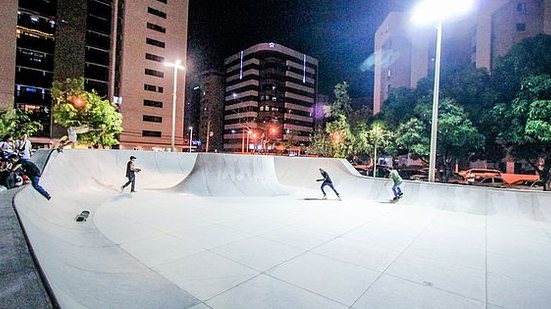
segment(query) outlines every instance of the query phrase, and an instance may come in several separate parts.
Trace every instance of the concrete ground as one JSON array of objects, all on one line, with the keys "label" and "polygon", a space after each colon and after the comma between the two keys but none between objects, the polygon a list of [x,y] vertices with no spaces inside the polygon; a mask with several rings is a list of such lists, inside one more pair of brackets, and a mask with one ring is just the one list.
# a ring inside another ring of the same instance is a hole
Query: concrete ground
[{"label": "concrete ground", "polygon": [[[205,308],[549,308],[551,304],[551,198],[549,194],[409,183],[404,184],[405,197],[398,203],[388,203],[389,189],[379,181],[356,175],[346,163],[338,160],[297,160],[225,155],[214,156],[138,153],[138,165],[150,173],[138,174],[138,193],[120,193],[117,189],[123,181],[124,163],[131,152],[66,152],[52,158],[45,172],[43,184],[54,196],[49,202],[28,187],[16,197],[16,205],[32,247],[60,306],[68,308],[130,307]],[[320,200],[315,180],[319,165],[328,170],[344,200]],[[78,224],[73,218],[84,209],[92,211],[89,220]]]}]

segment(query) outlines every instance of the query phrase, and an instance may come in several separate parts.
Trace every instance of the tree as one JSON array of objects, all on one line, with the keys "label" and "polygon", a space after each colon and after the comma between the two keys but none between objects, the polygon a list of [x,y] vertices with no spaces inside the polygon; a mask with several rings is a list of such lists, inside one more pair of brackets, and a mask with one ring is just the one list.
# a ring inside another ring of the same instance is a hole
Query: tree
[{"label": "tree", "polygon": [[328,157],[333,156],[331,142],[328,135],[322,130],[319,129],[314,132],[314,134],[310,136],[310,144],[307,148],[308,153],[324,157]]},{"label": "tree", "polygon": [[349,118],[352,112],[351,99],[349,95],[347,90],[349,86],[347,82],[344,81],[335,85],[334,90],[335,100],[331,105],[331,110],[330,114],[333,118],[337,118],[339,115],[343,115],[347,118]]},{"label": "tree", "polygon": [[355,140],[354,136],[353,136],[346,118],[344,115],[338,115],[337,119],[327,124],[326,131],[329,135],[331,142],[333,156],[337,158],[345,158],[353,156],[353,147]]},{"label": "tree", "polygon": [[385,121],[391,128],[397,128],[401,122],[402,123],[414,115],[414,109],[418,99],[417,90],[405,87],[401,87],[399,88],[391,89],[388,99],[384,102],[382,110],[378,118]]},{"label": "tree", "polygon": [[[484,138],[464,113],[464,109],[451,99],[445,97],[440,104],[439,112],[437,140],[437,151],[438,163],[445,173],[445,181],[452,171],[452,165],[457,160],[464,159],[468,159],[478,150],[483,146]],[[416,108],[416,116],[400,126],[397,131],[397,144],[399,148],[406,150],[413,155],[414,158],[418,158],[427,163],[430,153],[430,135],[432,119],[432,110],[431,105],[427,102],[421,102]]]},{"label": "tree", "polygon": [[37,121],[33,121],[31,117],[31,112],[26,111],[9,107],[0,108],[0,138],[2,138],[8,134],[15,136],[22,133],[27,133],[30,137],[41,128],[41,124]]},{"label": "tree", "polygon": [[443,74],[441,84],[441,96],[453,99],[459,105],[464,108],[470,118],[478,128],[481,121],[481,117],[486,113],[483,112],[491,109],[495,103],[496,93],[491,89],[490,80],[490,76],[487,70],[483,68],[478,68],[470,66],[458,66],[450,68]]},{"label": "tree", "polygon": [[62,81],[54,81],[51,92],[54,103],[53,110],[54,122],[66,127],[77,127],[87,125],[91,130],[78,136],[82,142],[94,145],[109,146],[118,144],[116,137],[122,130],[122,116],[110,102],[99,97],[95,91],[89,92],[84,90],[84,78],[69,79]]},{"label": "tree", "polygon": [[370,130],[366,132],[365,136],[366,138],[366,142],[370,145],[373,152],[373,177],[377,177],[376,173],[377,169],[378,150],[384,150],[390,145],[393,138],[392,132],[387,129],[383,121],[375,121],[371,126]]},{"label": "tree", "polygon": [[498,141],[504,145],[515,159],[522,160],[526,160],[538,173],[545,184],[545,190],[550,190],[551,168],[551,75],[537,75],[524,78],[521,84],[521,90],[513,100],[507,104],[498,104],[494,109],[494,120],[501,126],[501,131],[498,136]]},{"label": "tree", "polygon": [[521,90],[522,80],[528,76],[546,74],[551,74],[551,36],[542,34],[525,39],[521,42],[512,47],[506,55],[497,59],[495,68],[492,72],[492,85],[499,95],[498,102],[509,102],[516,97],[517,93]]},{"label": "tree", "polygon": [[428,164],[430,151],[430,133],[425,122],[416,117],[412,117],[407,122],[401,123],[396,132],[396,144],[398,149],[410,154],[414,159],[418,159]]}]

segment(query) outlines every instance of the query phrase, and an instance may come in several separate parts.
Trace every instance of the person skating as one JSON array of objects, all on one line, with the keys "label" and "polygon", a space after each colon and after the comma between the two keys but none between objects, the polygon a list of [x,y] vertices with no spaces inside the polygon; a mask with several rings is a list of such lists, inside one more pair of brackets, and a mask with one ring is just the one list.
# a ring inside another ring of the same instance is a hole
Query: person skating
[{"label": "person skating", "polygon": [[321,168],[319,168],[319,170],[323,178],[322,179],[318,179],[315,181],[323,181],[320,188],[323,194],[323,199],[326,199],[327,197],[326,193],[324,190],[324,188],[325,186],[329,186],[335,193],[339,199],[340,201],[341,199],[339,194],[334,187],[331,179],[329,175],[326,171]]},{"label": "person skating", "polygon": [[12,154],[8,157],[13,163],[12,171],[14,172],[19,169],[23,170],[24,174],[30,178],[32,186],[36,190],[48,200],[52,197],[45,189],[40,186],[39,182],[41,174],[40,170],[33,162],[19,158],[18,154]]},{"label": "person skating", "polygon": [[121,186],[121,192],[123,192],[125,187],[126,187],[131,184],[131,192],[136,192],[135,189],[135,173],[139,172],[142,170],[139,168],[135,167],[134,162],[136,158],[135,156],[130,156],[130,159],[126,167],[126,177],[128,178],[128,182]]},{"label": "person skating", "polygon": [[391,179],[393,182],[392,190],[394,195],[393,201],[397,201],[399,199],[403,196],[400,186],[403,180],[402,179],[397,170],[395,170],[391,165],[389,168],[390,172],[388,178],[389,179],[385,182],[385,186]]}]

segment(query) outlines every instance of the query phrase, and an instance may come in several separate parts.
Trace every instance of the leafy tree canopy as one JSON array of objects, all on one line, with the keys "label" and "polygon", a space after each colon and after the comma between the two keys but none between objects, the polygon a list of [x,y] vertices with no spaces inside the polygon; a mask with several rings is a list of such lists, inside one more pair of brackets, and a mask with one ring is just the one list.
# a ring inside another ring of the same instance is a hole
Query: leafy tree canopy
[{"label": "leafy tree canopy", "polygon": [[336,118],[340,115],[344,115],[345,117],[349,118],[352,112],[351,99],[348,93],[349,84],[345,81],[342,82],[335,85],[334,90],[335,101],[331,105],[331,116]]},{"label": "leafy tree canopy", "polygon": [[80,78],[70,79],[63,81],[54,81],[51,92],[54,102],[53,113],[54,121],[66,127],[77,127],[85,125],[91,129],[90,131],[79,135],[79,140],[93,145],[110,146],[118,144],[116,137],[122,130],[122,116],[108,100],[104,100],[99,97],[95,91],[89,92],[84,90],[84,79]]},{"label": "leafy tree canopy", "polygon": [[495,106],[493,112],[495,121],[501,128],[500,132],[498,136],[498,141],[507,148],[512,156],[516,159],[525,160],[531,164],[538,172],[541,178],[546,184],[546,190],[549,190],[549,185],[551,169],[551,75],[537,75],[528,77],[523,79],[521,85],[521,90],[511,102],[507,104],[499,104]]},{"label": "leafy tree canopy", "polygon": [[0,139],[9,134],[15,137],[23,133],[27,133],[30,137],[41,128],[41,124],[37,121],[33,121],[31,117],[31,112],[26,111],[9,107],[0,108]]},{"label": "leafy tree canopy", "polygon": [[492,72],[492,85],[499,95],[498,102],[508,102],[515,98],[518,91],[520,91],[523,79],[532,75],[551,74],[551,35],[540,34],[526,39],[511,48],[507,55],[497,59],[495,68]]}]

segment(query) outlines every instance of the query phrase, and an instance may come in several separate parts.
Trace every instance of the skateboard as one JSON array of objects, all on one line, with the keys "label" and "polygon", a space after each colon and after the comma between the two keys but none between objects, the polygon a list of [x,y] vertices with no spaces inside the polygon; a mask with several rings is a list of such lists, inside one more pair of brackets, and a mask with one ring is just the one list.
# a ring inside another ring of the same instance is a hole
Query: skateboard
[{"label": "skateboard", "polygon": [[76,222],[82,222],[87,221],[88,215],[89,217],[90,212],[86,210],[83,211],[75,218]]},{"label": "skateboard", "polygon": [[323,200],[338,201],[342,201],[342,199],[340,198],[304,198],[304,200]]},{"label": "skateboard", "polygon": [[403,194],[401,195],[400,195],[397,197],[395,197],[389,200],[390,203],[396,203],[402,198]]}]

